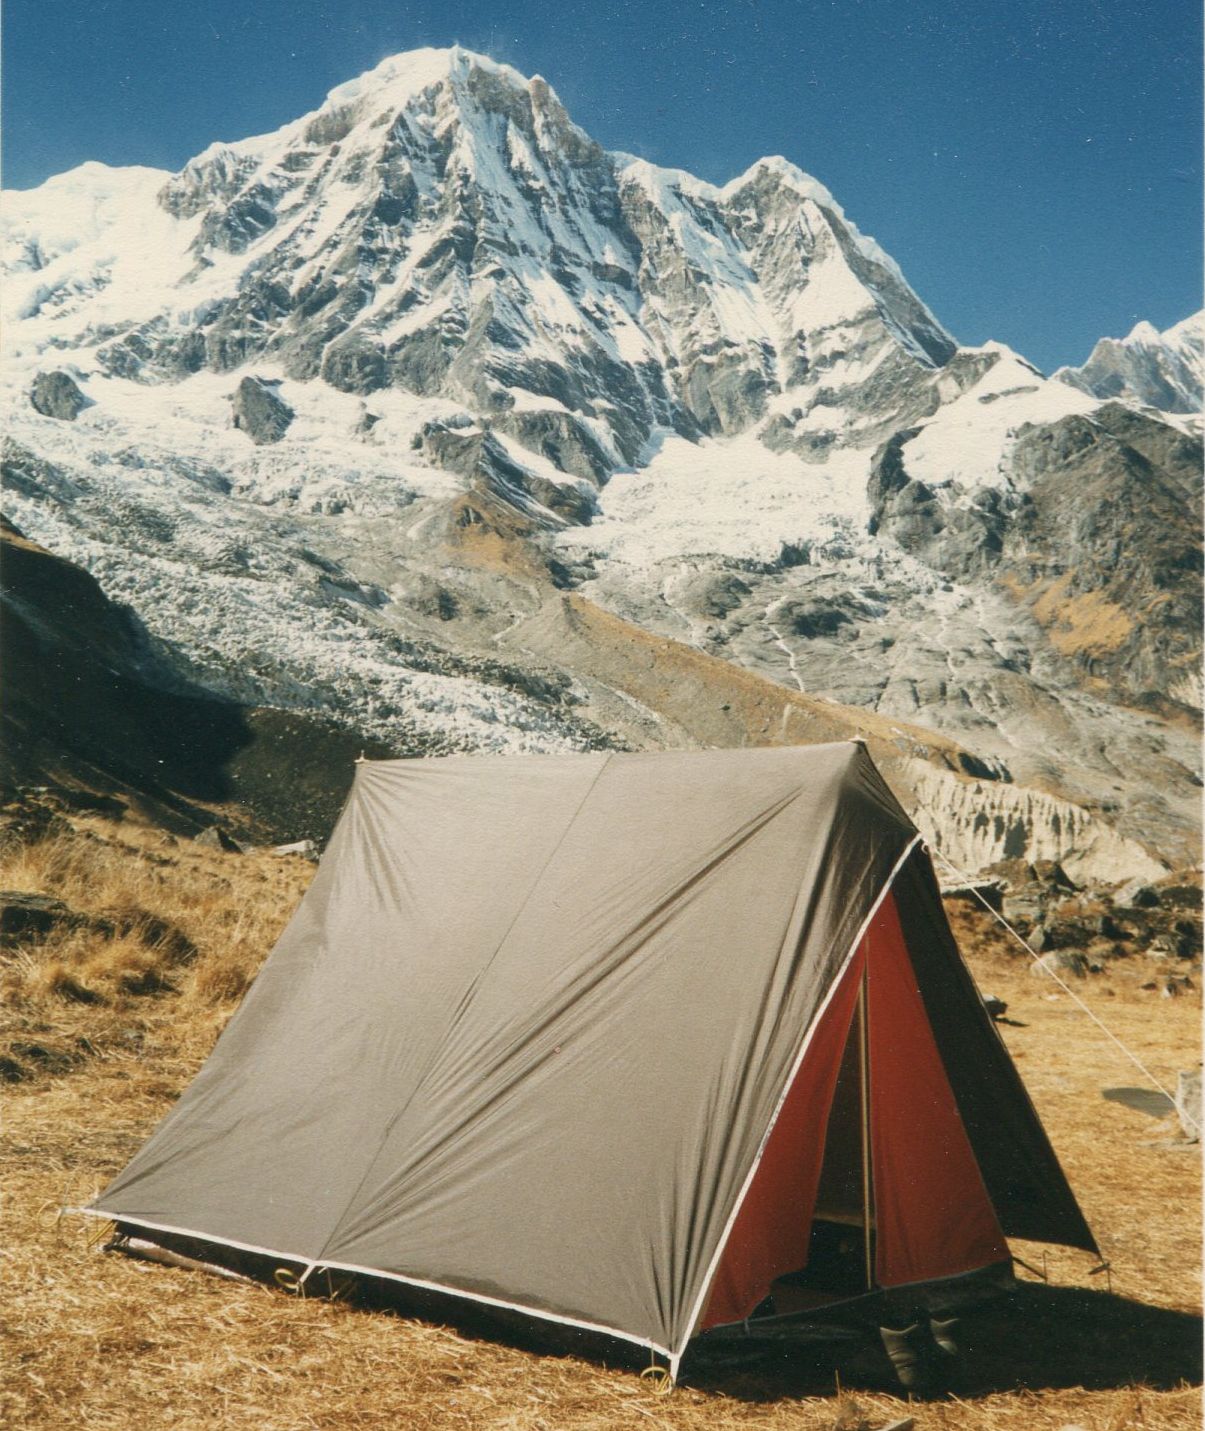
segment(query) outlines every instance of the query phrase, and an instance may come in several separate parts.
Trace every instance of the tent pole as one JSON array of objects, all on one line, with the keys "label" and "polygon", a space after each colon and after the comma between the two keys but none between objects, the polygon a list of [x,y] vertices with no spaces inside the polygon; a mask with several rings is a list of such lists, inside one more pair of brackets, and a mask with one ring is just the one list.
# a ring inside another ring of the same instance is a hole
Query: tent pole
[{"label": "tent pole", "polygon": [[874,1276],[872,1258],[872,1187],[870,1135],[870,1100],[867,990],[868,970],[864,968],[858,993],[857,1010],[859,1045],[859,1058],[863,1235],[866,1286],[868,1291],[874,1288]]}]

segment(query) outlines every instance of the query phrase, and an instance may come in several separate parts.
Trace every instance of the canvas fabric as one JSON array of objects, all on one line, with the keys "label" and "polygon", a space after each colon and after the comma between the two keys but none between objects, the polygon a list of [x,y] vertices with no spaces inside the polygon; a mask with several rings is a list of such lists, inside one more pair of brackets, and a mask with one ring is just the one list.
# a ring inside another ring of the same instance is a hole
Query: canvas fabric
[{"label": "canvas fabric", "polygon": [[444,758],[363,763],[312,887],[199,1076],[93,1210],[127,1223],[186,1233],[313,1264],[367,1270],[610,1331],[678,1356],[692,1333],[732,1219],[820,1008],[915,833],[860,743],[745,751]]}]

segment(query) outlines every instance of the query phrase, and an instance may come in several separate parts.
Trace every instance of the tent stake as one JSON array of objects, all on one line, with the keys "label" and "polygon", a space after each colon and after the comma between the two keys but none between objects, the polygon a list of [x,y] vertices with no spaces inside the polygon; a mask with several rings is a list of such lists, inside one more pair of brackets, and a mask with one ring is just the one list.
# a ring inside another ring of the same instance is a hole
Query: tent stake
[{"label": "tent stake", "polygon": [[1103,1271],[1105,1275],[1107,1290],[1111,1295],[1112,1291],[1111,1278],[1111,1264],[1109,1260],[1105,1259],[1098,1265],[1090,1269],[1088,1275],[1093,1276],[1099,1275]]},{"label": "tent stake", "polygon": [[1014,1253],[1010,1259],[1015,1263],[1021,1266],[1045,1283],[1049,1281],[1044,1265],[1041,1271]]},{"label": "tent stake", "polygon": [[672,1364],[667,1368],[658,1363],[655,1351],[650,1347],[651,1364],[640,1373],[640,1379],[649,1385],[654,1395],[661,1397],[670,1395],[674,1389],[676,1368]]}]

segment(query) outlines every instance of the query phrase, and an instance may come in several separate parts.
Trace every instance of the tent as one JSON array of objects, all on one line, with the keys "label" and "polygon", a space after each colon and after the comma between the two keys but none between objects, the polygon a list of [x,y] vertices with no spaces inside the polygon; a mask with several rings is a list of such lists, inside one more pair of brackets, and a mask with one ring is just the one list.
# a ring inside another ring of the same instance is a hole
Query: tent
[{"label": "tent", "polygon": [[692,1337],[743,1321],[767,1302],[914,1286],[1010,1265],[1006,1235],[1096,1249],[1052,1149],[954,944],[921,839],[859,742],[756,750],[447,758],[364,762],[311,888],[199,1075],[126,1169],[88,1210],[152,1242],[181,1236],[272,1258],[301,1272],[342,1268],[609,1335],[665,1355],[673,1375]]}]

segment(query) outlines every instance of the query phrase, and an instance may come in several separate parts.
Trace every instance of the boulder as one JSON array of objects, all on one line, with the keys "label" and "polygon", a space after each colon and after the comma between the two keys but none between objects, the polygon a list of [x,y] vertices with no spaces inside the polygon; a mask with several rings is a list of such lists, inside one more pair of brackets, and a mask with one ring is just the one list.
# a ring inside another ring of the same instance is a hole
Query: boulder
[{"label": "boulder", "polygon": [[275,856],[282,856],[297,855],[309,860],[316,862],[318,857],[317,846],[312,838],[271,847],[269,853]]},{"label": "boulder", "polygon": [[238,842],[224,830],[217,826],[211,826],[194,837],[194,843],[198,846],[235,853],[242,853],[242,848]]},{"label": "boulder", "polygon": [[1200,922],[1189,919],[1179,919],[1174,922],[1171,932],[1176,956],[1180,958],[1191,959],[1199,957],[1202,952],[1202,928]]},{"label": "boulder", "polygon": [[255,445],[271,444],[281,440],[294,417],[294,412],[274,391],[274,385],[252,377],[243,377],[232,401],[234,426],[247,434]]},{"label": "boulder", "polygon": [[11,1082],[23,1081],[37,1073],[57,1075],[69,1072],[81,1062],[80,1052],[63,1047],[32,1042],[18,1042],[10,1044],[9,1052],[12,1056],[0,1060],[0,1080]]},{"label": "boulder", "polygon": [[47,803],[25,799],[18,799],[7,804],[0,812],[0,849],[10,845],[28,844],[54,837],[70,836],[73,832],[72,824]]},{"label": "boulder", "polygon": [[40,373],[35,377],[30,394],[30,402],[36,411],[48,417],[72,422],[84,407],[88,405],[88,400],[70,375],[60,369],[46,373]]},{"label": "boulder", "polygon": [[1013,890],[1003,898],[1003,915],[1008,922],[1018,927],[1023,933],[1033,929],[1042,923],[1049,901],[1047,891],[1041,886],[1034,882]]},{"label": "boulder", "polygon": [[40,894],[15,891],[0,891],[0,944],[11,945],[43,938],[56,928],[62,926],[72,928],[81,922],[82,917],[61,900]]},{"label": "boulder", "polygon": [[1178,910],[1198,913],[1202,913],[1202,891],[1200,887],[1189,884],[1163,885],[1158,889],[1159,901],[1162,906]]},{"label": "boulder", "polygon": [[1091,966],[1083,953],[1073,950],[1060,949],[1043,955],[1030,967],[1030,973],[1036,975],[1044,973],[1064,978],[1068,975],[1078,978],[1085,978]]},{"label": "boulder", "polygon": [[1036,881],[1058,890],[1075,892],[1079,887],[1067,874],[1062,865],[1056,860],[1039,859],[1034,861],[1032,866]]},{"label": "boulder", "polygon": [[963,880],[941,885],[941,892],[943,899],[963,901],[979,907],[986,905],[996,912],[1001,912],[1004,904],[1006,886],[1002,879]]},{"label": "boulder", "polygon": [[1146,909],[1160,906],[1162,902],[1159,891],[1153,886],[1138,880],[1132,880],[1117,890],[1113,897],[1114,905],[1121,907],[1129,907]]},{"label": "boulder", "polygon": [[1050,920],[1040,927],[1031,940],[1031,946],[1038,952],[1083,947],[1092,940],[1093,930],[1086,925],[1076,920],[1055,918]]},{"label": "boulder", "polygon": [[1176,1111],[1185,1136],[1195,1141],[1199,1141],[1201,1128],[1201,1069],[1180,1071],[1178,1075],[1175,1101]]}]

